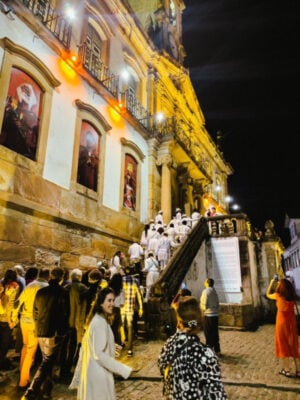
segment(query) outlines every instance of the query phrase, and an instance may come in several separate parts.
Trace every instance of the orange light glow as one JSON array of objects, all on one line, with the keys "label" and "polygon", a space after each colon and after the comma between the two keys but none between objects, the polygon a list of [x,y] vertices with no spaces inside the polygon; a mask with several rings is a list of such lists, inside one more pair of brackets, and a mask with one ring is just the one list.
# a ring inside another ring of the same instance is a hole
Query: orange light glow
[{"label": "orange light glow", "polygon": [[120,123],[121,119],[121,116],[119,112],[114,108],[110,106],[109,105],[108,110],[109,114],[112,120],[116,123]]},{"label": "orange light glow", "polygon": [[125,127],[124,118],[123,120],[122,116],[124,113],[125,109],[121,112],[119,108],[117,103],[115,103],[108,106],[107,107],[107,111],[111,119],[111,121],[114,125],[116,127],[120,129],[124,129]]},{"label": "orange light glow", "polygon": [[60,69],[67,80],[73,84],[78,84],[79,82],[78,76],[75,70],[65,61],[61,59],[59,59],[59,65]]}]

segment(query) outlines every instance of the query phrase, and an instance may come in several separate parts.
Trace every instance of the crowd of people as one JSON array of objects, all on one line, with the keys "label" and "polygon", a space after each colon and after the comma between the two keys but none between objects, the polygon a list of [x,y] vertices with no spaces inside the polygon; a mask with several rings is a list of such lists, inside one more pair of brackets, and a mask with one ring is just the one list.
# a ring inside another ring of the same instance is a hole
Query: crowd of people
[{"label": "crowd of people", "polygon": [[[90,347],[82,350],[82,343],[90,344],[88,336],[94,331],[90,329],[91,315],[100,313],[111,327],[107,330],[107,345],[101,350],[101,344],[93,343],[95,352],[105,352],[104,358],[107,362],[106,369],[118,365],[106,358],[116,355],[112,351],[116,343],[118,354],[127,346],[129,356],[133,356],[133,338],[135,303],[139,305],[138,314],[141,318],[143,311],[143,302],[138,281],[133,274],[134,269],[128,265],[112,274],[108,274],[109,269],[100,266],[84,272],[77,267],[69,273],[60,267],[42,268],[29,267],[26,271],[18,265],[7,270],[0,282],[0,384],[6,377],[5,372],[15,368],[7,353],[13,346],[16,352],[20,349],[19,378],[17,389],[24,400],[43,399],[50,399],[54,383],[54,377],[66,383],[70,382],[73,377],[76,365],[86,359],[86,350],[94,360]],[[93,361],[88,362],[87,382],[89,382]],[[128,375],[129,368],[120,366],[120,375]],[[107,393],[113,393],[111,382],[107,388]],[[83,381],[77,389],[82,394]],[[95,323],[95,329],[101,333],[100,327]],[[17,339],[18,326],[20,331],[20,340]],[[108,299],[101,297],[107,291]],[[94,397],[78,397],[84,399],[91,399]],[[110,400],[113,396],[107,395]],[[110,334],[111,329],[113,342]]]},{"label": "crowd of people", "polygon": [[[19,379],[17,387],[22,400],[50,399],[54,384],[57,379],[69,385],[69,389],[77,389],[78,400],[115,399],[114,374],[120,375],[125,379],[131,375],[132,368],[118,360],[118,356],[127,347],[127,357],[132,357],[135,327],[135,312],[139,318],[143,315],[143,302],[149,293],[142,293],[139,280],[139,271],[131,264],[127,264],[112,274],[109,265],[105,269],[101,264],[97,267],[84,272],[77,267],[69,272],[57,266],[50,268],[30,268],[26,271],[18,266],[7,270],[0,284],[0,328],[0,378],[3,371],[9,370],[11,362],[7,356],[8,351],[12,345],[16,346],[16,336],[12,333],[19,323],[21,334],[21,350],[19,368]],[[214,393],[219,392],[217,399],[226,399],[219,368],[217,354],[200,342],[198,334],[202,325],[200,302],[190,295],[190,291],[181,291],[176,301],[178,322],[176,335],[169,339],[159,356],[158,366],[164,375],[168,363],[169,376],[165,376],[164,395],[166,399],[180,399],[187,395],[204,394],[209,399],[210,390]],[[185,376],[192,386],[183,385],[178,375],[180,364],[189,359],[190,368],[195,368],[195,374]],[[149,275],[157,273],[159,263],[150,252],[147,258],[146,268]],[[124,263],[124,255],[119,252],[120,264]],[[207,378],[207,371],[211,371],[211,380]],[[202,362],[204,353],[208,362]],[[174,366],[170,359],[174,359]]]},{"label": "crowd of people", "polygon": [[[59,380],[69,385],[71,389],[76,389],[80,400],[107,399],[111,400],[115,399],[114,384],[114,373],[126,378],[131,374],[131,368],[116,359],[127,350],[127,356],[131,358],[134,354],[133,343],[138,331],[137,325],[138,319],[142,317],[153,286],[166,266],[174,249],[182,243],[194,225],[201,217],[200,213],[189,219],[177,208],[176,215],[168,225],[164,224],[162,211],[146,225],[139,242],[130,244],[126,255],[121,251],[116,251],[109,263],[99,262],[96,268],[85,270],[75,268],[71,271],[55,266],[51,268],[42,268],[30,267],[25,270],[20,264],[7,270],[0,282],[0,384],[7,375],[2,373],[14,367],[7,355],[12,346],[20,354],[18,390],[23,400],[50,399],[55,381]],[[177,332],[184,334],[188,341],[192,340],[192,346],[198,346],[200,358],[205,346],[192,337],[199,332],[193,324],[191,332],[187,330],[186,322],[191,329],[188,318],[185,323],[181,316],[178,322]],[[207,355],[213,364],[217,364],[216,349]],[[199,298],[197,312],[191,301],[192,313],[201,313]],[[183,398],[166,395],[168,399]],[[184,297],[182,291],[178,305]],[[160,356],[158,365],[162,368]],[[99,396],[100,385],[102,397]]]},{"label": "crowd of people", "polygon": [[[20,347],[19,378],[17,389],[22,400],[50,399],[57,378],[76,391],[78,400],[115,399],[114,375],[119,375],[126,379],[132,372],[132,368],[118,358],[125,348],[128,357],[132,358],[135,328],[135,314],[139,317],[143,316],[144,305],[148,292],[143,293],[139,279],[139,271],[134,265],[140,261],[133,257],[130,263],[124,261],[130,259],[130,250],[127,257],[121,252],[111,258],[122,266],[112,273],[110,264],[103,268],[103,263],[86,271],[75,268],[69,272],[59,267],[41,268],[30,267],[26,271],[19,265],[7,270],[0,282],[0,377],[11,368],[11,360],[6,356],[11,346]],[[175,310],[177,319],[176,332],[167,339],[158,356],[157,364],[163,379],[163,399],[174,400],[185,398],[228,399],[222,381],[219,359],[221,355],[218,329],[219,301],[213,278],[206,278],[200,299],[196,299],[186,287],[182,286],[172,304]],[[289,377],[300,378],[300,358],[295,310],[296,296],[292,283],[284,277],[280,279],[276,276],[270,283],[266,293],[267,298],[276,301],[275,355],[283,362],[279,374]],[[149,276],[157,274],[159,267],[158,261],[151,252],[144,262]],[[205,345],[200,339],[200,330],[204,331]],[[17,333],[18,329],[21,334],[21,343]],[[292,359],[295,366],[289,365]]]}]

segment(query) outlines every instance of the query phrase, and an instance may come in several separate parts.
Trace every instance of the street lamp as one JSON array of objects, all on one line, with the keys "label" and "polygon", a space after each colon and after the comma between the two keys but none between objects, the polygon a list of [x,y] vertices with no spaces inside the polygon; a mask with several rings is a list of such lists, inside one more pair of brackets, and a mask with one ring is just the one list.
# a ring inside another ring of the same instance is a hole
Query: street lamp
[{"label": "street lamp", "polygon": [[225,199],[224,199],[227,204],[228,202],[228,204],[233,201],[233,197],[229,195],[225,196]]}]

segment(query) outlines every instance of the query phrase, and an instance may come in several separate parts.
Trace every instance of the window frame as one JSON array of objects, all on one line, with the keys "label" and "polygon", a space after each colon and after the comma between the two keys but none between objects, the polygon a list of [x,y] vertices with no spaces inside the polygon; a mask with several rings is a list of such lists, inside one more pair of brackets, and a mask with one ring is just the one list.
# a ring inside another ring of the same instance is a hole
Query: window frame
[{"label": "window frame", "polygon": [[[104,179],[105,157],[105,153],[106,135],[112,128],[100,112],[92,106],[76,98],[75,103],[77,108],[77,112],[75,126],[75,135],[73,151],[73,160],[71,176],[71,186],[75,191],[88,197],[96,200],[102,204]],[[99,149],[100,147],[99,155],[97,192],[77,182],[78,161],[79,153],[80,139],[82,123],[84,121],[92,125],[99,135]]]},{"label": "window frame", "polygon": [[[139,216],[141,208],[141,165],[145,158],[145,156],[137,145],[133,142],[123,137],[120,140],[122,145],[121,160],[120,193],[120,210],[127,214]],[[136,185],[136,205],[135,210],[131,210],[127,208],[123,205],[124,185],[125,164],[125,160],[126,154],[130,155],[132,157],[136,160],[137,164]]]},{"label": "window frame", "polygon": [[46,110],[51,110],[53,93],[55,89],[61,84],[55,77],[47,66],[30,51],[23,47],[16,44],[6,37],[0,40],[0,45],[4,51],[2,62],[0,78],[0,86],[2,89],[0,93],[0,125],[2,128],[6,101],[11,76],[12,68],[16,68],[24,72],[34,80],[40,88],[43,94],[40,106],[42,111],[40,116],[39,133],[36,152],[36,159],[32,160],[4,146],[0,147],[6,150],[2,152],[9,157],[9,154],[15,154],[17,163],[27,167],[37,169],[38,173],[42,174],[45,158],[50,118],[51,113]]}]

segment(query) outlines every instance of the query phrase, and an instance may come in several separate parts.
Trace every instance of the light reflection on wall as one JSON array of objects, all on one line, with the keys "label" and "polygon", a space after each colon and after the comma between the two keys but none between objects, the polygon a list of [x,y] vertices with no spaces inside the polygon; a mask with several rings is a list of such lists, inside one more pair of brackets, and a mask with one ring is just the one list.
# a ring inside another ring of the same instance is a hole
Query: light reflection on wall
[{"label": "light reflection on wall", "polygon": [[125,127],[123,119],[121,115],[114,107],[110,106],[107,107],[108,113],[113,123],[119,128],[123,128]]},{"label": "light reflection on wall", "polygon": [[75,70],[65,61],[61,59],[58,60],[59,68],[64,76],[68,81],[70,83],[73,85],[77,85],[80,83],[79,78]]}]

